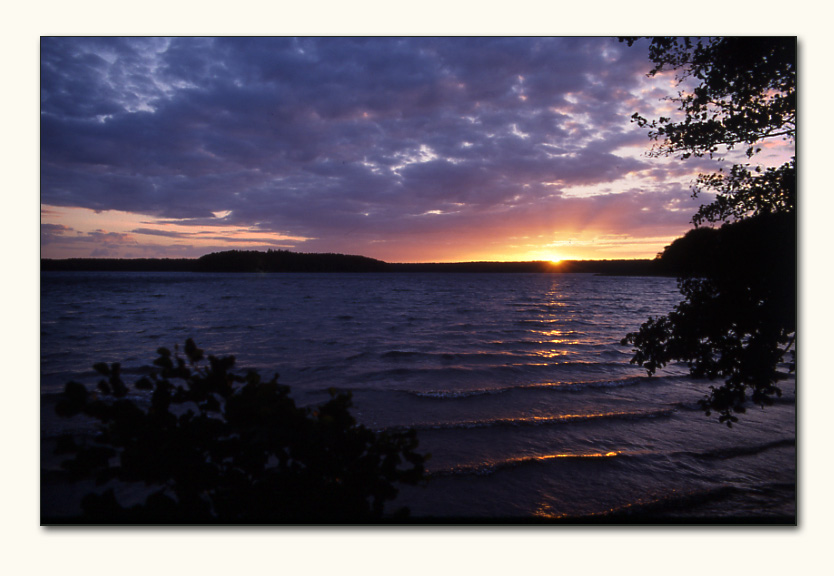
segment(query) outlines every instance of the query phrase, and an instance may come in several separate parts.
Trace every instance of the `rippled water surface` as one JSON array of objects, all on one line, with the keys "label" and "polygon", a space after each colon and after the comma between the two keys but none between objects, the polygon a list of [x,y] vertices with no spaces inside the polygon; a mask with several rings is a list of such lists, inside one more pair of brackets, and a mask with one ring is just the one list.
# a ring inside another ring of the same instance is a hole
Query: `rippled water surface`
[{"label": "rippled water surface", "polygon": [[[83,273],[43,273],[41,287],[41,386],[44,407],[70,378],[91,380],[93,362],[121,362],[128,380],[149,365],[160,346],[170,347],[191,337],[211,355],[235,354],[238,367],[278,373],[301,405],[324,401],[329,386],[353,391],[356,418],[373,429],[417,427],[422,451],[431,452],[429,487],[403,489],[400,499],[417,516],[499,519],[595,515],[659,505],[670,514],[721,516],[793,515],[795,510],[795,381],[783,382],[784,398],[764,411],[754,406],[732,430],[705,416],[696,405],[710,383],[688,379],[685,366],[671,366],[651,378],[629,362],[631,352],[618,341],[649,317],[667,313],[680,300],[674,279],[548,274],[281,274]],[[41,435],[48,439],[67,424],[52,419],[45,408]]]}]

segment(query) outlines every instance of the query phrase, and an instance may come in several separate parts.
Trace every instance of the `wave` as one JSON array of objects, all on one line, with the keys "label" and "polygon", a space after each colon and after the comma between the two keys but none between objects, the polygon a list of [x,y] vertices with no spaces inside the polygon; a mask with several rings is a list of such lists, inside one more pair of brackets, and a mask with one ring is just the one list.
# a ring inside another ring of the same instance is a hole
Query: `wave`
[{"label": "wave", "polygon": [[[764,483],[752,486],[722,485],[680,493],[676,492],[638,499],[637,501],[599,512],[577,516],[554,514],[537,514],[542,518],[552,520],[556,519],[567,522],[641,523],[722,524],[776,524],[795,525],[796,517],[794,508],[796,485],[783,483]],[[757,495],[764,497],[761,505],[752,507],[744,504]],[[776,503],[787,504],[777,510]]]},{"label": "wave", "polygon": [[[101,374],[95,370],[91,369],[82,369],[84,370],[50,372],[42,371],[41,375],[41,379],[47,379],[61,382],[61,387],[71,380],[79,380],[83,382],[96,382],[102,378]],[[129,376],[140,376],[149,375],[159,371],[158,367],[143,364],[131,365],[126,365],[120,362],[120,372],[127,385],[131,385],[133,383]],[[133,358],[127,361],[135,360]]]},{"label": "wave", "polygon": [[555,325],[558,325],[571,327],[575,326],[594,327],[601,326],[598,322],[591,320],[569,319],[556,317],[547,319],[543,318],[523,319],[517,319],[512,324],[516,326],[527,328],[551,328]]},{"label": "wave", "polygon": [[[592,460],[607,461],[614,459],[618,461],[635,460],[642,462],[648,459],[662,459],[686,457],[694,457],[700,459],[725,459],[759,454],[775,448],[795,446],[795,439],[782,439],[753,446],[739,446],[699,452],[689,451],[680,451],[672,452],[645,450],[633,451],[620,450],[554,453],[511,457],[495,461],[472,464],[463,464],[443,469],[429,470],[429,477],[476,476],[487,476],[505,470],[528,466],[557,463],[567,463]],[[650,467],[650,464],[640,463],[641,467]]]},{"label": "wave", "polygon": [[419,423],[407,426],[396,426],[388,427],[377,431],[396,431],[409,429],[422,430],[450,430],[484,428],[535,426],[546,426],[593,422],[605,420],[639,420],[669,417],[674,413],[674,409],[657,409],[653,410],[633,411],[616,411],[580,414],[567,414],[548,416],[541,416],[509,418],[496,418],[477,420],[466,420],[430,423]]},{"label": "wave", "polygon": [[[610,379],[590,381],[565,381],[515,385],[502,387],[459,390],[408,390],[402,391],[408,394],[424,398],[464,398],[502,394],[514,391],[543,391],[576,392],[589,389],[604,388],[618,388],[643,384],[650,381],[649,377],[641,376],[639,377],[630,377],[619,379]],[[661,378],[653,378],[650,382],[659,382]]]},{"label": "wave", "polygon": [[575,360],[565,361],[549,361],[531,362],[529,357],[525,357],[526,362],[512,362],[512,356],[506,355],[497,355],[508,361],[496,363],[470,364],[463,365],[431,366],[420,365],[414,366],[405,366],[365,372],[355,376],[354,380],[358,378],[376,381],[394,377],[411,376],[425,376],[441,381],[446,381],[456,375],[483,375],[485,379],[494,380],[496,374],[526,375],[531,376],[558,373],[604,373],[609,374],[616,370],[634,372],[643,370],[627,363],[610,361],[604,362]]},{"label": "wave", "polygon": [[429,478],[470,475],[483,476],[492,475],[498,471],[526,465],[535,465],[550,461],[574,461],[594,459],[608,459],[618,457],[627,457],[621,451],[610,451],[609,452],[559,453],[540,455],[521,456],[498,461],[467,465],[460,465],[446,469],[428,470]]},{"label": "wave", "polygon": [[[676,409],[683,412],[702,412],[704,409],[699,401],[691,401],[687,402],[676,402],[673,404]],[[795,406],[796,402],[795,397],[785,395],[770,399],[770,404],[763,407],[765,410],[770,406]],[[760,405],[755,403],[748,399],[745,401],[744,408],[750,411],[762,409]]]},{"label": "wave", "polygon": [[390,350],[382,353],[378,356],[383,359],[424,359],[429,362],[440,361],[447,363],[451,361],[464,361],[467,365],[472,364],[482,365],[488,362],[494,362],[496,366],[509,365],[522,365],[533,357],[529,355],[516,353],[511,351],[500,352],[427,352],[406,348]]},{"label": "wave", "polygon": [[392,350],[381,354],[380,356],[383,358],[403,358],[423,356],[432,356],[432,354],[424,353],[418,351],[408,350]]},{"label": "wave", "polygon": [[682,454],[705,460],[722,460],[745,456],[756,455],[775,448],[786,447],[796,447],[796,440],[793,438],[786,438],[766,443],[749,446],[737,446],[706,451],[704,452],[682,452]]}]

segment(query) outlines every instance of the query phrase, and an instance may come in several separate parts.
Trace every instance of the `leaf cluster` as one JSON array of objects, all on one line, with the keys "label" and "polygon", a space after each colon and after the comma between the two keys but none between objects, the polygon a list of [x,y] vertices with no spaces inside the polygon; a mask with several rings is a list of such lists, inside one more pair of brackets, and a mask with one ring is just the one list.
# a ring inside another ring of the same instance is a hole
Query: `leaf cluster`
[{"label": "leaf cluster", "polygon": [[752,170],[748,166],[734,165],[728,173],[719,172],[699,175],[694,195],[696,196],[706,190],[712,190],[716,192],[715,200],[709,204],[702,205],[693,217],[693,223],[697,226],[707,222],[734,221],[766,213],[795,213],[797,200],[796,175],[796,161],[793,157],[790,162],[763,170],[759,167]]},{"label": "leaf cluster", "polygon": [[[57,452],[72,456],[62,464],[72,479],[93,478],[103,488],[86,496],[82,503],[85,521],[108,523],[341,523],[372,522],[383,518],[385,503],[397,496],[396,483],[418,484],[424,481],[426,455],[418,454],[415,431],[375,432],[356,422],[349,410],[352,404],[350,394],[331,391],[331,400],[315,408],[297,407],[287,386],[279,384],[277,374],[267,381],[254,370],[242,375],[233,372],[234,357],[207,356],[188,338],[182,351],[159,348],[154,371],[138,380],[131,389],[122,381],[119,363],[94,365],[102,377],[95,392],[76,382],[69,382],[55,412],[68,418],[82,413],[96,422],[96,434],[88,438],[62,437]],[[144,502],[126,507],[118,502],[114,486],[144,485],[149,494]],[[394,517],[408,515],[403,508]]]},{"label": "leaf cluster", "polygon": [[[681,120],[663,117],[650,121],[636,112],[631,118],[641,126],[649,128],[649,137],[657,142],[653,153],[657,156],[678,155],[682,158],[707,156],[712,157],[721,150],[729,150],[740,144],[747,145],[746,154],[751,156],[760,150],[755,145],[765,139],[779,137],[794,142],[796,135],[796,39],[789,37],[741,37],[696,38],[653,37],[649,49],[649,57],[655,63],[648,76],[675,69],[678,86],[689,80],[696,82],[692,91],[679,91],[677,96],[670,98],[684,115]],[[638,38],[630,37],[620,39],[632,45]]]}]

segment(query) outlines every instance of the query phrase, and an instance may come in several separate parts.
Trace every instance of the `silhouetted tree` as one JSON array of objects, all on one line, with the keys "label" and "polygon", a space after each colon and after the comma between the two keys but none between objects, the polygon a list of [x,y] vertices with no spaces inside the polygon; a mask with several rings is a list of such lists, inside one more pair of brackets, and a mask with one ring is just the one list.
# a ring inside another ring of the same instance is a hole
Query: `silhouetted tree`
[{"label": "silhouetted tree", "polygon": [[[722,386],[712,386],[702,403],[707,413],[718,411],[720,420],[730,425],[745,408],[748,391],[753,401],[763,406],[780,393],[778,365],[796,344],[796,164],[794,157],[779,167],[765,168],[743,164],[698,177],[695,196],[711,189],[716,199],[700,208],[692,219],[695,225],[724,223],[716,233],[694,231],[667,249],[669,259],[676,264],[683,300],[669,315],[645,322],[638,332],[628,334],[622,341],[635,347],[633,362],[645,366],[650,374],[673,360],[687,361],[694,376],[725,380]],[[695,87],[673,98],[682,114],[679,119],[663,117],[650,121],[635,112],[633,120],[647,129],[655,144],[651,155],[723,158],[727,151],[743,145],[748,159],[759,153],[762,141],[778,138],[794,144],[796,133],[796,42],[794,38],[744,38],[652,38],[649,53],[654,65],[648,76],[675,69],[678,82],[695,80]],[[636,38],[622,38],[631,46]]]},{"label": "silhouetted tree", "polygon": [[[397,496],[396,483],[417,484],[423,481],[426,456],[416,453],[417,439],[414,431],[376,433],[357,423],[350,413],[351,395],[331,391],[331,400],[315,408],[296,407],[287,387],[277,383],[277,375],[266,381],[254,370],[243,376],[233,373],[234,357],[205,356],[190,338],[184,345],[185,358],[162,347],[154,364],[158,370],[136,381],[133,393],[121,379],[119,363],[93,366],[103,377],[95,394],[77,382],[69,382],[55,411],[66,418],[81,413],[97,421],[96,436],[81,440],[69,435],[62,437],[57,452],[73,456],[62,464],[73,479],[94,478],[100,485],[113,481],[144,484],[153,490],[143,503],[123,507],[112,488],[87,495],[82,502],[84,521],[110,523],[354,523],[382,521],[385,502]],[[409,511],[401,508],[392,518],[404,517]]]}]

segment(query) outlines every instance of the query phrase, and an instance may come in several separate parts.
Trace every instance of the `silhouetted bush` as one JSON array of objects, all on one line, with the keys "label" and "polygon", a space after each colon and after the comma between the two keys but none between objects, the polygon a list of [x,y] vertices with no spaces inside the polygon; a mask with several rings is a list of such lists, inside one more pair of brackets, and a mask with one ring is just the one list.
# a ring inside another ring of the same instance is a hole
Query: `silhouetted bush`
[{"label": "silhouetted bush", "polygon": [[404,508],[385,518],[384,504],[398,494],[395,483],[416,484],[423,482],[426,456],[416,453],[417,441],[415,431],[376,433],[357,423],[350,413],[351,395],[332,391],[330,400],[314,409],[297,407],[287,386],[278,384],[276,375],[266,381],[254,370],[243,376],[233,373],[234,357],[205,356],[190,338],[184,348],[185,357],[160,347],[154,373],[135,382],[135,394],[122,382],[119,363],[94,365],[103,377],[95,394],[78,382],[69,382],[55,412],[67,418],[82,413],[98,421],[96,435],[83,441],[68,435],[60,440],[57,452],[73,456],[62,464],[72,479],[94,478],[101,486],[112,481],[146,484],[150,492],[144,503],[127,506],[120,504],[112,487],[86,496],[82,503],[85,521],[103,523],[359,523],[406,516],[409,512]]}]

